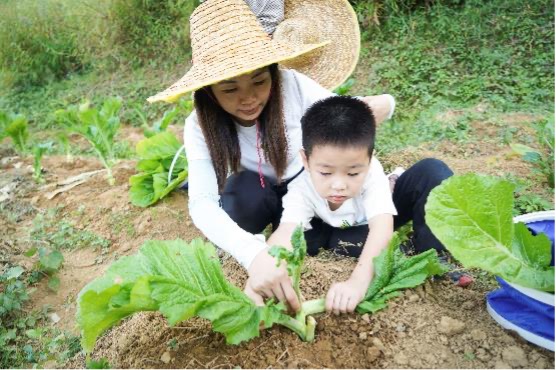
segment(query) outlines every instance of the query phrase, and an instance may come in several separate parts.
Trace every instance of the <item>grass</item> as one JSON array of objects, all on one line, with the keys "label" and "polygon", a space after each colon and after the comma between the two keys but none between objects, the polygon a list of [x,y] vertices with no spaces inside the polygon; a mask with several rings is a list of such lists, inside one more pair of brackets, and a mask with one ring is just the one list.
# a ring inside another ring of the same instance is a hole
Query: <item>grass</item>
[{"label": "grass", "polygon": [[59,209],[53,208],[42,214],[38,214],[33,221],[33,225],[30,232],[30,237],[31,241],[40,245],[45,245],[54,250],[72,250],[90,247],[103,250],[108,249],[110,245],[110,241],[88,230],[78,228],[69,220],[65,218],[58,220],[57,214]]},{"label": "grass", "polygon": [[397,97],[396,117],[383,126],[378,136],[380,145],[386,152],[428,141],[446,139],[458,141],[466,138],[466,124],[463,120],[453,125],[438,119],[439,114],[449,109],[463,109],[482,104],[489,108],[479,118],[487,120],[504,112],[528,112],[546,116],[554,111],[554,44],[554,13],[543,1],[522,2],[512,1],[466,1],[463,6],[451,7],[435,4],[429,9],[420,9],[409,14],[392,15],[378,27],[372,25],[363,31],[363,45],[359,68],[355,74],[357,81],[352,93],[369,95],[387,92]]},{"label": "grass", "polygon": [[20,266],[15,266],[0,275],[0,281],[4,288],[0,293],[0,368],[22,367],[27,368],[35,367],[42,365],[48,368],[56,367],[52,364],[63,364],[81,350],[80,339],[79,337],[54,327],[50,323],[49,315],[51,311],[49,307],[45,306],[41,309],[30,312],[22,307],[29,298],[30,284],[27,280],[31,278],[31,274],[20,274],[23,270]]}]

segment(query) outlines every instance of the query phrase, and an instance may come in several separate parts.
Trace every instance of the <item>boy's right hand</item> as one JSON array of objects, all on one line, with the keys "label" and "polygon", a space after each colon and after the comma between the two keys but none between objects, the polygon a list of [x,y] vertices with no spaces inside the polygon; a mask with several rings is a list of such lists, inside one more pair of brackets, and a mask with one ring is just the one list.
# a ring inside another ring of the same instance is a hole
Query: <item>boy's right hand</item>
[{"label": "boy's right hand", "polygon": [[248,270],[249,277],[246,283],[244,291],[257,305],[264,305],[264,298],[275,298],[280,301],[285,303],[292,311],[297,312],[300,308],[300,304],[294,289],[290,278],[287,273],[286,267],[284,261],[278,268],[276,265],[276,259],[268,253],[269,248],[265,248],[255,257]]}]

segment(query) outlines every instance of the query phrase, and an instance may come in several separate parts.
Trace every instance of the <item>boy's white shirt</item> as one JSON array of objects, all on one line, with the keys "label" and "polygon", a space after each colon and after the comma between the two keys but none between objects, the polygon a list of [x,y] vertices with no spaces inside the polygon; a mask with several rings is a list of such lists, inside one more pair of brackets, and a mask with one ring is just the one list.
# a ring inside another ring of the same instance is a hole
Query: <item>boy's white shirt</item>
[{"label": "boy's white shirt", "polygon": [[[188,163],[188,177],[189,213],[194,223],[209,240],[232,255],[237,261],[247,269],[256,255],[267,246],[263,234],[252,234],[239,227],[220,206],[217,181],[210,154],[194,110],[186,119],[184,133],[184,141]],[[308,77],[293,70],[281,69],[283,96],[283,108],[288,144],[287,166],[284,176],[286,180],[299,172],[303,166],[299,151],[302,145],[301,125],[300,120],[306,110],[317,101],[335,95]],[[246,127],[236,124],[241,154],[240,168],[258,172],[259,156],[256,149],[256,126]],[[276,174],[271,164],[262,155],[261,171],[266,176],[276,180]],[[390,104],[392,108],[388,118],[392,117],[394,104]]]},{"label": "boy's white shirt", "polygon": [[306,231],[311,229],[310,222],[314,217],[320,218],[324,222],[333,227],[342,228],[367,224],[370,219],[379,214],[385,214],[398,215],[393,202],[388,179],[379,160],[374,157],[371,160],[371,165],[362,187],[358,195],[345,201],[339,208],[334,211],[330,209],[328,201],[317,193],[309,174],[306,170],[288,185],[288,191],[282,200],[284,209],[280,223],[289,223],[302,224]]}]

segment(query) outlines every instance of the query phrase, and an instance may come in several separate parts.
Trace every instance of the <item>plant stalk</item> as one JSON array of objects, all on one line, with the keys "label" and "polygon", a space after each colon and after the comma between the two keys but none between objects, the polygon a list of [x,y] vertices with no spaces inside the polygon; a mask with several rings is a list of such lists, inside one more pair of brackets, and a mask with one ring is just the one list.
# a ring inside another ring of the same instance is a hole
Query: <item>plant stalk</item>
[{"label": "plant stalk", "polygon": [[316,299],[303,302],[301,311],[307,316],[325,312],[325,299],[323,298],[319,298],[321,299]]}]

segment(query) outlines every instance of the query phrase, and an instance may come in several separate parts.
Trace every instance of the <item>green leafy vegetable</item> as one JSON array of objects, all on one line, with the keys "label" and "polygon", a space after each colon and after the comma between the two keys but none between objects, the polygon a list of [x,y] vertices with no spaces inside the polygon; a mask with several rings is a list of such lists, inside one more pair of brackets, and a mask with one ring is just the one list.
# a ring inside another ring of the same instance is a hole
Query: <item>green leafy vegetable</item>
[{"label": "green leafy vegetable", "polygon": [[96,108],[91,108],[88,102],[81,105],[79,107],[73,106],[65,110],[60,110],[56,112],[57,117],[59,122],[63,124],[71,131],[83,136],[91,145],[106,169],[108,173],[108,181],[112,186],[115,182],[111,169],[115,162],[114,140],[120,126],[120,121],[118,113],[122,105],[121,98],[110,98],[105,100],[100,111]]},{"label": "green leafy vegetable", "polygon": [[144,136],[148,138],[162,132],[166,131],[167,127],[180,117],[184,118],[188,116],[193,109],[193,103],[190,96],[184,96],[176,102],[173,108],[163,113],[163,117],[157,120],[151,125],[149,125],[149,120],[146,113],[141,108],[141,106],[138,106],[133,110],[138,117],[141,123],[140,126],[143,130]]},{"label": "green leafy vegetable", "polygon": [[200,239],[196,239],[189,243],[180,240],[170,241],[149,241],[142,246],[138,254],[122,258],[111,265],[106,274],[87,285],[79,294],[77,321],[82,330],[82,346],[87,351],[92,350],[97,337],[107,329],[125,317],[139,311],[160,311],[167,317],[171,325],[195,316],[210,320],[215,331],[223,333],[230,345],[259,336],[259,323],[264,320],[269,328],[280,313],[276,305],[258,307],[238,288],[227,282],[222,272],[214,247]]},{"label": "green leafy vegetable", "polygon": [[71,145],[69,138],[66,132],[64,131],[60,131],[56,133],[56,138],[59,144],[65,153],[66,157],[66,162],[69,163],[73,162],[73,158],[72,154]]},{"label": "green leafy vegetable", "polygon": [[286,261],[288,273],[292,279],[292,283],[298,297],[301,298],[300,289],[299,284],[300,286],[301,271],[306,254],[306,242],[304,238],[303,228],[297,227],[291,237],[292,249],[291,251],[283,247],[278,246],[274,246],[270,249],[269,254],[277,259],[277,267],[282,260]]},{"label": "green leafy vegetable", "polygon": [[155,203],[164,197],[186,180],[188,174],[187,167],[187,161],[185,155],[181,153],[175,163],[172,172],[170,184],[168,181],[168,177],[171,165],[175,155],[180,150],[181,146],[175,135],[170,132],[164,132],[140,141],[136,146],[136,152],[140,159],[137,165],[138,174],[132,176],[129,180],[131,186],[129,193],[132,204],[142,207],[146,207]]},{"label": "green leafy vegetable", "polygon": [[28,123],[26,118],[22,115],[18,115],[8,114],[0,111],[0,141],[9,136],[12,140],[17,150],[21,153],[26,153],[27,149],[27,144],[29,136],[28,129]]},{"label": "green leafy vegetable", "polygon": [[33,176],[36,182],[44,182],[44,179],[42,177],[42,158],[45,153],[52,150],[53,144],[52,142],[46,142],[44,143],[40,143],[33,146],[33,154],[34,158],[33,167],[34,171]]},{"label": "green leafy vegetable", "polygon": [[543,234],[533,236],[523,223],[514,224],[512,218],[514,186],[508,182],[489,177],[470,174],[461,176],[453,176],[432,191],[426,205],[426,221],[435,235],[453,255],[457,259],[466,267],[478,267],[512,282],[528,287],[545,291],[554,292],[554,267],[549,266],[551,258],[551,245],[549,239]]},{"label": "green leafy vegetable", "polygon": [[[387,307],[387,301],[392,298],[399,296],[401,290],[415,287],[424,283],[428,277],[445,273],[447,269],[439,263],[436,251],[432,249],[415,256],[409,257],[405,256],[399,249],[400,241],[398,234],[395,232],[387,248],[381,252],[381,254],[373,259],[374,273],[374,277],[368,289],[364,298],[356,308],[357,312],[362,314],[371,312],[373,313]],[[319,306],[324,312],[324,299],[313,301],[309,301],[313,313]]]},{"label": "green leafy vegetable", "polygon": [[[262,307],[258,307],[239,289],[226,281],[213,246],[198,239],[188,243],[180,240],[170,241],[152,241],[144,243],[138,254],[121,258],[110,266],[105,275],[88,284],[79,294],[78,303],[77,321],[82,331],[82,345],[86,352],[91,351],[98,336],[125,317],[139,311],[159,311],[166,316],[171,325],[195,316],[210,320],[215,331],[223,333],[229,344],[236,344],[259,335],[260,323],[264,323],[265,328],[278,324],[285,326],[297,333],[303,341],[313,341],[316,322],[311,315],[325,311],[325,299],[319,299],[303,302],[300,312],[294,317],[287,316],[283,303],[275,304],[272,299]],[[387,306],[385,301],[399,294],[399,290],[420,285],[428,276],[443,273],[444,269],[440,266],[434,250],[409,258],[404,256],[398,249],[397,235],[387,248],[374,260],[376,275],[363,302],[358,305],[357,312],[374,312]],[[286,261],[296,289],[299,295],[299,281],[302,265],[306,252],[306,244],[300,226],[292,235],[292,250],[274,246],[271,253]]]}]

